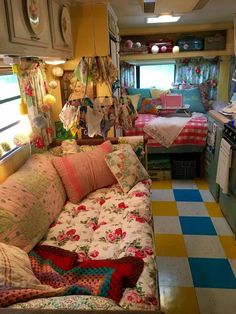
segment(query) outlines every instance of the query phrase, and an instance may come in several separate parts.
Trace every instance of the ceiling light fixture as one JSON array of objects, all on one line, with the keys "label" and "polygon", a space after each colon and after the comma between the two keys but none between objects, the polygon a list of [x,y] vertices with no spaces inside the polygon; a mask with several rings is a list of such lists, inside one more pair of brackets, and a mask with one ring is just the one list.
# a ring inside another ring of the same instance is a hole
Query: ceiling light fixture
[{"label": "ceiling light fixture", "polygon": [[58,65],[63,64],[67,61],[65,60],[45,60],[45,63],[47,64],[54,65]]},{"label": "ceiling light fixture", "polygon": [[180,16],[165,15],[161,15],[157,17],[148,17],[147,19],[147,23],[162,23],[177,22],[180,18]]}]

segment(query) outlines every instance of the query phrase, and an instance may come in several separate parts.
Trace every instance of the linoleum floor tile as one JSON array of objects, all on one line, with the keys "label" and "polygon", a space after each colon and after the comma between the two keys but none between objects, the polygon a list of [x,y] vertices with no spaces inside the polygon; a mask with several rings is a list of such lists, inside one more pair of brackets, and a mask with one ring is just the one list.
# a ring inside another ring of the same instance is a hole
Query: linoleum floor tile
[{"label": "linoleum floor tile", "polygon": [[215,200],[210,191],[208,190],[199,190],[200,193],[203,201],[206,202],[215,202]]},{"label": "linoleum floor tile", "polygon": [[223,217],[223,213],[221,211],[218,203],[210,202],[204,202],[205,207],[207,208],[208,214],[211,217]]},{"label": "linoleum floor tile", "polygon": [[156,255],[159,256],[164,256],[183,257],[187,257],[187,253],[186,249],[183,235],[173,234],[174,235],[166,234],[158,234],[156,235],[155,235]]},{"label": "linoleum floor tile", "polygon": [[160,286],[160,288],[161,310],[165,312],[165,314],[200,314],[196,296],[195,289],[191,287],[178,287]]},{"label": "linoleum floor tile", "polygon": [[172,189],[160,190],[162,189],[155,189],[157,190],[152,190],[151,196],[151,200],[154,201],[175,201],[175,199],[174,194]]},{"label": "linoleum floor tile", "polygon": [[236,259],[236,252],[235,237],[233,236],[219,236],[219,239],[222,245],[224,250],[227,257],[227,258],[232,259]]},{"label": "linoleum floor tile", "polygon": [[172,189],[173,187],[172,185],[172,181],[170,180],[163,180],[161,181],[153,181],[152,183],[152,187],[150,188],[155,189]]},{"label": "linoleum floor tile", "polygon": [[153,217],[154,223],[154,227],[155,233],[160,234],[180,234],[182,233],[180,224],[179,219],[177,216],[169,217],[171,216],[155,216]]},{"label": "linoleum floor tile", "polygon": [[229,236],[233,236],[233,233],[229,225],[225,219],[224,217],[212,217],[211,219],[216,231],[218,235]]},{"label": "linoleum floor tile", "polygon": [[176,202],[179,215],[180,216],[208,216],[208,213],[205,206],[203,202]]},{"label": "linoleum floor tile", "polygon": [[178,212],[176,206],[176,202],[164,201],[153,201],[152,204],[152,211],[154,216],[178,216]]},{"label": "linoleum floor tile", "polygon": [[221,258],[225,258],[226,256],[220,241],[218,237],[216,236],[189,235],[185,235],[184,238],[188,256],[191,257],[196,257]]},{"label": "linoleum floor tile", "polygon": [[172,181],[173,189],[197,189],[197,187],[196,183],[192,180],[174,180]]},{"label": "linoleum floor tile", "polygon": [[231,268],[234,274],[234,275],[236,279],[236,259],[229,259],[229,262],[231,266]]},{"label": "linoleum floor tile", "polygon": [[203,179],[195,179],[195,183],[196,183],[198,189],[201,190],[208,190],[209,188],[207,181]]},{"label": "linoleum floor tile", "polygon": [[159,285],[171,286],[180,287],[178,286],[187,287],[193,287],[193,283],[190,268],[188,261],[188,259],[183,257],[157,257],[157,266],[159,277]]},{"label": "linoleum floor tile", "polygon": [[196,288],[196,293],[199,306],[201,314],[232,314],[236,313],[236,300],[235,293],[236,293],[234,289],[220,289],[200,288]]}]

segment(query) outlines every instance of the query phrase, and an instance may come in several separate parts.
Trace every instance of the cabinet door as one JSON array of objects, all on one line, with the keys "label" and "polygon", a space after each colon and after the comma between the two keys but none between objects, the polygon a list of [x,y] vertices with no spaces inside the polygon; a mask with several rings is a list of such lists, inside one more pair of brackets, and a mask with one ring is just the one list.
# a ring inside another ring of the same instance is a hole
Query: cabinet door
[{"label": "cabinet door", "polygon": [[6,3],[7,15],[9,28],[10,42],[15,43],[40,47],[49,47],[51,40],[49,22],[47,0],[7,0]]},{"label": "cabinet door", "polygon": [[72,44],[71,23],[69,10],[70,9],[66,6],[62,4],[66,1],[60,0],[48,0],[51,29],[52,37],[52,45],[54,49],[58,50],[67,51],[71,51],[72,53]]},{"label": "cabinet door", "polygon": [[219,198],[219,186],[216,182],[216,178],[217,168],[219,153],[223,130],[223,126],[215,121],[215,120],[209,117],[208,122],[209,123],[214,124],[212,123],[216,123],[217,127],[216,133],[215,142],[214,152],[209,152],[208,149],[206,150],[205,165],[206,177],[209,185],[209,189],[217,202]]}]

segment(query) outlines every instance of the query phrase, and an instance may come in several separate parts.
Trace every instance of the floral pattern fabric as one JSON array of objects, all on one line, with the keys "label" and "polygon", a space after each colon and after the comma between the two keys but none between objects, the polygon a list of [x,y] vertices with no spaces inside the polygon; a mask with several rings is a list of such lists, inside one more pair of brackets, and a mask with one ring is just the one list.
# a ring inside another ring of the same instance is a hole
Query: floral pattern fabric
[{"label": "floral pattern fabric", "polygon": [[[176,73],[175,84],[195,84],[199,85],[199,84],[203,83],[207,84],[208,89],[207,94],[208,92],[207,98],[211,100],[215,100],[217,95],[217,83],[219,75],[219,59],[218,57],[208,60],[201,58],[187,58],[176,60]],[[210,106],[207,103],[206,107]]]},{"label": "floral pattern fabric", "polygon": [[38,152],[42,152],[42,150],[46,150],[47,146],[52,142],[54,133],[54,128],[51,116],[51,110],[50,106],[51,104],[48,99],[47,82],[45,71],[45,67],[44,63],[37,61],[21,61],[21,63],[17,65],[14,65],[13,70],[17,75],[19,83],[21,95],[22,100],[27,104],[27,109],[32,129],[31,142],[33,151]]},{"label": "floral pattern fabric", "polygon": [[95,296],[75,295],[70,296],[65,296],[46,298],[41,298],[15,304],[8,307],[8,308],[21,309],[55,309],[66,310],[71,309],[78,310],[121,310],[121,307],[117,305],[114,301],[106,298]]},{"label": "floral pattern fabric", "polygon": [[137,183],[142,180],[150,178],[147,172],[130,146],[124,148],[114,152],[110,153],[105,156],[105,160],[111,171],[119,183],[123,191],[127,193]]},{"label": "floral pattern fabric", "polygon": [[61,181],[54,168],[51,162],[51,154],[44,153],[32,155],[22,167],[3,182],[0,186],[0,241],[12,245],[14,245],[28,252],[40,241],[47,231],[50,225],[60,213],[65,203],[66,199],[65,191]]},{"label": "floral pattern fabric", "polygon": [[98,190],[89,194],[80,204],[76,205],[68,202],[61,213],[58,218],[50,227],[47,235],[41,244],[56,246],[72,251],[76,251],[79,255],[80,262],[86,259],[115,259],[127,256],[134,256],[142,258],[145,264],[144,269],[139,279],[135,288],[130,288],[125,290],[119,304],[122,308],[129,309],[157,309],[159,305],[159,300],[157,300],[156,277],[156,269],[154,251],[152,221],[152,216],[150,208],[150,180],[137,183],[127,194],[124,194],[118,183],[111,187]]}]

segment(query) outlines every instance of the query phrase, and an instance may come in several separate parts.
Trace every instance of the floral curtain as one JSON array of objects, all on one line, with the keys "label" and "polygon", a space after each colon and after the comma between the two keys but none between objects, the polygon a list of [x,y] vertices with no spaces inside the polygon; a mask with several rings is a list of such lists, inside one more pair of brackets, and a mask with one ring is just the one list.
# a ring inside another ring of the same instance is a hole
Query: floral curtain
[{"label": "floral curtain", "polygon": [[217,57],[212,59],[198,58],[188,58],[180,59],[176,60],[176,71],[175,84],[189,84],[198,85],[202,83],[206,83],[209,85],[210,93],[210,98],[215,100],[216,96],[216,92],[217,82],[219,75],[219,58]]},{"label": "floral curtain", "polygon": [[42,150],[46,150],[48,145],[52,142],[54,133],[53,123],[52,123],[50,111],[50,105],[55,102],[55,98],[51,95],[47,94],[47,84],[46,80],[45,67],[44,63],[36,61],[22,61],[18,64],[13,66],[13,72],[17,73],[21,94],[22,100],[27,104],[28,114],[32,129],[31,143],[33,151]]},{"label": "floral curtain", "polygon": [[120,67],[120,72],[121,86],[124,88],[130,87],[134,87],[135,85],[135,77],[134,73],[135,73],[134,69],[134,65],[132,65],[126,62],[121,62]]}]

